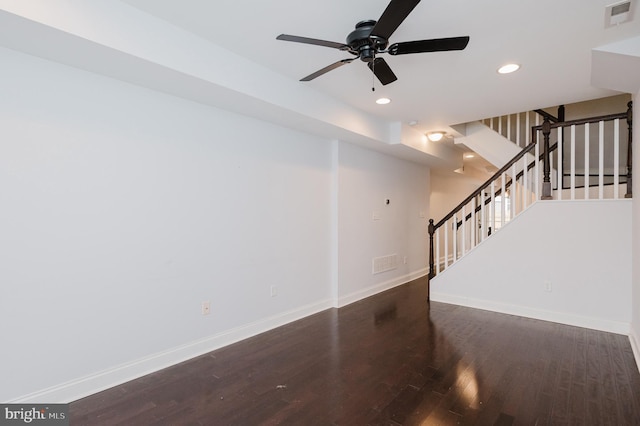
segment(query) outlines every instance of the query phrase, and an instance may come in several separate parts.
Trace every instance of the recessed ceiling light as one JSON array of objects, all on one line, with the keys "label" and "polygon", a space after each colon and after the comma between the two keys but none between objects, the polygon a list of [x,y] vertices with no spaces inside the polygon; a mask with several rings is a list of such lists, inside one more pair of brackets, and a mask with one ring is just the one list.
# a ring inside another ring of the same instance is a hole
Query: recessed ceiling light
[{"label": "recessed ceiling light", "polygon": [[466,155],[465,153],[464,158],[471,159],[469,158],[474,158],[475,156],[474,154],[470,153],[467,154]]},{"label": "recessed ceiling light", "polygon": [[498,73],[502,74],[506,74],[511,73],[517,71],[520,67],[520,65],[512,63],[508,64],[506,64],[502,66],[498,69]]},{"label": "recessed ceiling light", "polygon": [[432,132],[427,135],[428,139],[434,142],[440,141],[444,136],[444,132],[438,131],[434,132]]},{"label": "recessed ceiling light", "polygon": [[392,101],[388,98],[384,98],[384,97],[376,100],[376,103],[380,105],[383,105],[388,104]]}]

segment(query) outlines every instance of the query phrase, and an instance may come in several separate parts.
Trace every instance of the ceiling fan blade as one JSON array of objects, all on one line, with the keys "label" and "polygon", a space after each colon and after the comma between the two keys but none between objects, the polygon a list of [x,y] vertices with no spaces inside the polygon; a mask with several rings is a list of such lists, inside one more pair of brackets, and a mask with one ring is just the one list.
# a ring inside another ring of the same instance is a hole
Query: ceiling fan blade
[{"label": "ceiling fan blade", "polygon": [[371,36],[377,36],[382,38],[388,40],[393,33],[417,5],[421,0],[391,0],[389,4],[375,25],[371,32]]},{"label": "ceiling fan blade", "polygon": [[397,55],[418,53],[442,51],[461,50],[465,49],[470,39],[467,35],[463,37],[459,37],[435,39],[415,41],[396,43],[390,46],[387,52],[392,55]]},{"label": "ceiling fan blade", "polygon": [[348,59],[344,59],[340,61],[336,62],[321,69],[301,79],[300,81],[310,81],[328,72],[341,66],[350,63],[357,58],[350,58]]},{"label": "ceiling fan blade", "polygon": [[349,50],[349,46],[345,44],[329,41],[311,38],[297,36],[285,34],[281,34],[275,38],[279,40],[294,42],[308,44],[334,48],[341,50]]},{"label": "ceiling fan blade", "polygon": [[384,59],[379,57],[374,59],[374,61],[368,63],[368,67],[372,70],[375,75],[382,84],[385,85],[389,84],[397,80],[396,76],[391,69]]}]

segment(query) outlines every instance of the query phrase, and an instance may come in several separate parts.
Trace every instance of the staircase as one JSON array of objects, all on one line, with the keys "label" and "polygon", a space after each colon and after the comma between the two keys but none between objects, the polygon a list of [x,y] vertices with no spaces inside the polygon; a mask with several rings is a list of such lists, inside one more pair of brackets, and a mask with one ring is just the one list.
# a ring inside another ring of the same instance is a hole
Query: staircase
[{"label": "staircase", "polygon": [[486,159],[502,166],[497,172],[449,213],[436,222],[431,218],[429,222],[430,268],[429,278],[433,278],[453,265],[519,215],[540,200],[597,200],[630,198],[632,194],[631,140],[632,124],[632,105],[629,101],[626,112],[577,120],[564,121],[564,108],[559,109],[558,118],[538,109],[535,114],[525,113],[495,118],[467,125],[466,133],[462,140],[467,146],[473,145],[473,136],[481,135],[484,139],[488,139],[487,132],[497,132],[500,138],[512,140],[510,148],[518,152],[505,162],[493,155]]}]

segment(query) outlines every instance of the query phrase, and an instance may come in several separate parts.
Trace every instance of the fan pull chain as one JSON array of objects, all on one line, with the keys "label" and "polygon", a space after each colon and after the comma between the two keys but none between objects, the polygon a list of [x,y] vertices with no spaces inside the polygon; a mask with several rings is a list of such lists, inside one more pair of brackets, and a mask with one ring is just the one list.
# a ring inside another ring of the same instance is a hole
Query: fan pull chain
[{"label": "fan pull chain", "polygon": [[372,71],[372,89],[371,87],[372,92],[375,92],[375,53],[374,55],[371,69]]}]

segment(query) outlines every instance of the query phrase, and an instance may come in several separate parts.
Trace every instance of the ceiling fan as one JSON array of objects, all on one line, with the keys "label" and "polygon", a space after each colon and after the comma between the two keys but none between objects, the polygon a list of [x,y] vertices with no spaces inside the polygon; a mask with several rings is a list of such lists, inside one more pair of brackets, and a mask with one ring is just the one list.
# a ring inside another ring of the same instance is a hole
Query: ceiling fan
[{"label": "ceiling fan", "polygon": [[355,29],[346,37],[346,44],[285,34],[278,35],[278,40],[309,44],[338,49],[354,55],[354,57],[341,60],[325,67],[301,79],[300,81],[310,81],[332,70],[358,59],[366,63],[373,73],[384,86],[397,80],[397,78],[385,60],[377,55],[387,53],[393,56],[398,55],[440,51],[463,50],[471,39],[467,36],[422,40],[396,43],[389,45],[389,38],[421,0],[391,0],[389,4],[378,21],[372,20],[365,20],[356,24]]}]

